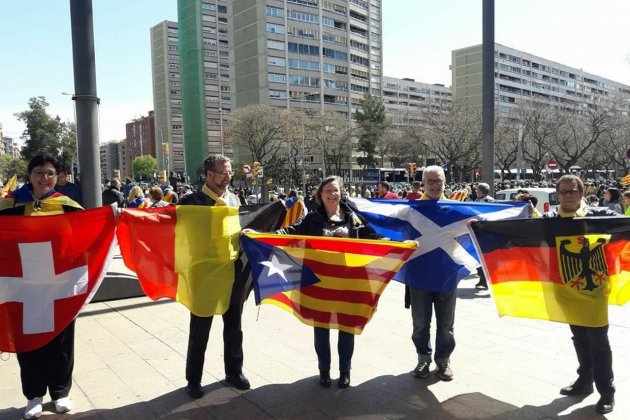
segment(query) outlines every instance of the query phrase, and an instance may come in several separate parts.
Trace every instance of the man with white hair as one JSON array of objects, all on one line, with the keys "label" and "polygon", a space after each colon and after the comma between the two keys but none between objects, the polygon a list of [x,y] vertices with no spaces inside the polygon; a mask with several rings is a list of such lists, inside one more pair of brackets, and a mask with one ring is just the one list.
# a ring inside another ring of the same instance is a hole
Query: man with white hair
[{"label": "man with white hair", "polygon": [[[453,373],[450,366],[450,356],[455,347],[454,330],[454,321],[457,290],[439,291],[423,290],[409,287],[413,326],[412,340],[416,348],[418,356],[418,363],[412,374],[418,378],[426,378],[429,374],[429,367],[433,356],[438,367],[437,373],[440,380],[449,381],[453,379]],[[424,193],[420,200],[444,200],[445,174],[443,168],[439,166],[427,166],[423,172]],[[430,330],[433,308],[435,307],[436,327],[435,355],[431,344]]]}]

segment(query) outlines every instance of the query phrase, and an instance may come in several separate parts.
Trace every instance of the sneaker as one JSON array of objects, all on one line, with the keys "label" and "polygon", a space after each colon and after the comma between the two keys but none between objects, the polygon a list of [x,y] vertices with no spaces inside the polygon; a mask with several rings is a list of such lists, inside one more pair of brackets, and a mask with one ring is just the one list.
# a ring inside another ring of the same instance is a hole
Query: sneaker
[{"label": "sneaker", "polygon": [[73,406],[72,400],[68,397],[64,397],[53,401],[54,408],[57,413],[64,413],[68,412],[72,410]]},{"label": "sneaker", "polygon": [[250,389],[250,383],[246,377],[242,373],[235,375],[226,375],[225,381],[228,385],[239,390],[246,390]]},{"label": "sneaker", "polygon": [[444,363],[442,363],[438,364],[438,378],[444,381],[449,381],[453,379],[453,373],[448,362]]},{"label": "sneaker", "polygon": [[28,400],[26,408],[24,414],[24,418],[26,419],[39,418],[42,414],[43,409],[42,404],[43,397],[35,397],[35,398]]},{"label": "sneaker", "polygon": [[416,367],[413,371],[413,376],[417,378],[424,378],[428,377],[429,373],[429,371],[430,361],[420,361]]}]

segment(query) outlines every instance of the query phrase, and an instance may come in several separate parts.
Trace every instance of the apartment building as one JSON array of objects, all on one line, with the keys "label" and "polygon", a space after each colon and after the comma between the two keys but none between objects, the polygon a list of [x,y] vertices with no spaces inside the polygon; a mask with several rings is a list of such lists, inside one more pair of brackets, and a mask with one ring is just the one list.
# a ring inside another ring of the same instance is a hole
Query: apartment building
[{"label": "apartment building", "polygon": [[181,93],[179,49],[178,27],[176,22],[164,21],[152,27],[150,31],[151,45],[152,72],[154,111],[156,139],[156,157],[158,164],[158,171],[175,171],[180,173],[184,172],[184,158],[183,125],[181,106]]},{"label": "apartment building", "polygon": [[126,144],[125,165],[128,169],[132,167],[133,161],[138,157],[146,155],[150,155],[156,158],[156,140],[155,131],[154,111],[149,111],[147,116],[137,118],[126,124]]},{"label": "apartment building", "polygon": [[[630,97],[630,86],[625,85],[557,62],[495,43],[495,101],[499,112],[508,112],[513,108],[521,105],[533,103],[558,104],[565,107],[586,106],[595,106],[600,103],[609,103],[623,96]],[[482,44],[452,51],[452,88],[454,100],[465,99],[476,105],[481,106],[482,96]]]},{"label": "apartment building", "polygon": [[178,0],[179,43],[181,95],[185,100],[182,105],[185,164],[186,174],[195,180],[202,159],[209,153],[218,153],[232,155],[232,149],[224,142],[224,132],[225,116],[231,113],[232,105],[230,81],[231,57],[231,39],[228,27],[233,1],[219,0]]},{"label": "apartment building", "polygon": [[[101,182],[106,182],[104,181],[114,179],[116,170],[121,170],[121,165],[119,148],[125,142],[111,142],[109,143],[101,144],[99,148],[101,169]],[[121,172],[121,178],[122,176],[122,170]]]},{"label": "apartment building", "polygon": [[440,84],[432,84],[417,82],[413,79],[407,78],[402,79],[384,76],[383,81],[382,98],[387,116],[391,119],[394,125],[403,125],[413,121],[421,121],[423,114],[431,112],[438,112],[451,104],[452,100],[452,94],[450,89]]}]

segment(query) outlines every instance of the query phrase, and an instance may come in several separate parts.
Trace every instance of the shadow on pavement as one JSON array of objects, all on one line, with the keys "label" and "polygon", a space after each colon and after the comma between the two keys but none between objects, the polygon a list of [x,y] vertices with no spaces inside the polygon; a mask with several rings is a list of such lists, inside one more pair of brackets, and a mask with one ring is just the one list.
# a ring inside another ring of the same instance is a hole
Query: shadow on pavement
[{"label": "shadow on pavement", "polygon": [[[335,382],[329,390],[318,386],[316,377],[306,378],[291,384],[275,384],[258,387],[245,392],[240,392],[226,387],[220,382],[204,386],[206,394],[200,400],[191,400],[182,388],[149,401],[136,403],[112,409],[98,409],[72,415],[72,419],[136,419],[140,418],[163,419],[299,419],[364,418],[377,419],[381,418],[396,419],[483,419],[502,420],[506,419],[603,418],[595,414],[592,406],[584,407],[562,416],[558,414],[575,404],[578,400],[564,397],[555,399],[547,405],[518,407],[499,401],[481,393],[461,394],[440,403],[428,387],[434,385],[437,379],[417,380],[409,374],[381,376],[345,390],[338,390]],[[8,410],[16,419],[21,413],[21,408]],[[51,415],[52,409],[48,403],[44,409]]]}]

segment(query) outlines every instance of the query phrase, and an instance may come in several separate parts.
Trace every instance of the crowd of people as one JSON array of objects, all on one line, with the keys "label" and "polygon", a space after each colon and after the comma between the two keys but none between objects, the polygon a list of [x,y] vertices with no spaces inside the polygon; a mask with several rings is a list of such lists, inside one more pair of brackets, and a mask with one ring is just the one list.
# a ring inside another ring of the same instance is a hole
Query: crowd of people
[{"label": "crowd of people", "polygon": [[[328,176],[304,198],[307,214],[292,225],[275,232],[281,234],[381,239],[380,235],[344,202],[346,196],[358,196],[388,199],[439,200],[453,199],[486,202],[492,201],[489,184],[447,184],[444,170],[439,166],[429,166],[423,171],[422,180],[406,186],[394,186],[382,181],[375,189],[354,185],[346,189],[342,179],[336,176]],[[238,207],[247,203],[244,191],[230,192],[230,186],[233,174],[231,159],[221,155],[211,155],[204,160],[205,183],[197,190],[179,183],[143,188],[128,178],[124,184],[118,179],[111,180],[102,192],[103,205],[117,203],[120,208],[140,208],[161,207],[174,204],[189,205]],[[411,375],[421,379],[429,377],[431,363],[435,362],[437,378],[449,382],[455,377],[449,360],[456,346],[454,331],[457,290],[435,291],[409,288],[408,297],[413,327],[411,338],[418,357]],[[43,348],[18,354],[24,396],[28,399],[24,418],[35,418],[41,416],[43,399],[48,390],[58,413],[70,411],[73,405],[69,397],[74,359],[74,322]],[[64,176],[64,169],[56,159],[47,155],[40,155],[29,161],[27,182],[0,201],[0,215],[8,214],[29,216],[65,213],[81,209],[80,189],[71,186]],[[585,395],[593,392],[593,381],[601,397],[596,406],[598,412],[607,413],[613,410],[615,388],[613,384],[612,356],[607,334],[608,326],[597,328],[570,325],[578,363],[578,379],[571,385],[560,389],[562,395]],[[538,215],[542,217],[606,216],[621,214],[630,202],[630,192],[620,192],[620,185],[605,181],[590,182],[586,185],[577,176],[565,175],[554,184],[547,185],[555,188],[558,195],[559,210]],[[248,390],[251,385],[243,373],[243,335],[241,325],[244,287],[234,283],[229,307],[223,317],[224,364],[227,384],[239,390]],[[191,313],[185,375],[187,382],[186,390],[192,399],[204,396],[202,374],[213,316],[203,317]],[[330,332],[328,328],[314,327],[314,340],[319,372],[319,385],[325,388],[331,387],[330,367],[331,363]],[[351,361],[354,348],[354,335],[339,331],[338,346],[340,373],[336,384],[341,390],[350,386]],[[543,185],[498,183],[494,189],[517,187],[523,189],[517,199],[533,202],[526,188]],[[431,338],[431,321],[435,315],[436,323],[434,344]],[[297,191],[290,191],[289,198],[277,193],[277,199],[297,198]]]}]

